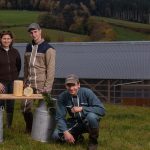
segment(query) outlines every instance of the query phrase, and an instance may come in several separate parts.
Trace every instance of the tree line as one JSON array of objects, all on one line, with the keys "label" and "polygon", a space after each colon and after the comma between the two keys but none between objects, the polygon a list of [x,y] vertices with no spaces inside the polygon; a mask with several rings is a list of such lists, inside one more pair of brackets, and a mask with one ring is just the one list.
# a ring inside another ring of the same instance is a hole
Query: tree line
[{"label": "tree line", "polygon": [[89,12],[92,15],[100,16],[109,17],[126,20],[145,23],[150,23],[150,0],[0,0],[0,9],[15,9],[24,10],[22,9],[29,10],[34,10],[47,11],[52,14],[54,14],[62,12],[66,6],[75,5],[73,6],[77,7],[82,4]]},{"label": "tree line", "polygon": [[[50,12],[41,13],[38,18],[38,23],[39,23],[41,27],[60,30],[70,32],[81,34],[88,35],[88,38],[84,40],[87,41],[110,41],[115,40],[115,34],[111,26],[107,23],[102,21],[98,21],[90,16],[89,12],[83,4],[81,4],[77,7],[76,5],[65,5],[65,6],[61,13],[58,13],[57,11],[57,16],[54,12],[54,14],[48,13]],[[62,37],[60,37],[59,41],[63,42],[64,38]]]}]

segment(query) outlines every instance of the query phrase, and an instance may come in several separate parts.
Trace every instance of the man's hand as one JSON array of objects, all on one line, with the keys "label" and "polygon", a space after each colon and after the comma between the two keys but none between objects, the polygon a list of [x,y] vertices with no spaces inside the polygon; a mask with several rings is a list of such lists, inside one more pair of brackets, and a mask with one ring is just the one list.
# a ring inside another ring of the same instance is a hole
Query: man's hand
[{"label": "man's hand", "polygon": [[73,113],[81,112],[83,109],[82,107],[78,107],[76,106],[72,108],[71,111]]},{"label": "man's hand", "polygon": [[64,133],[64,137],[67,142],[69,143],[73,143],[74,145],[75,140],[71,133],[69,131],[65,131]]},{"label": "man's hand", "polygon": [[41,89],[36,90],[39,91],[37,92],[41,94],[46,93],[50,93],[51,91],[45,87]]},{"label": "man's hand", "polygon": [[1,95],[3,93],[5,93],[5,87],[1,82],[0,85],[0,91]]}]

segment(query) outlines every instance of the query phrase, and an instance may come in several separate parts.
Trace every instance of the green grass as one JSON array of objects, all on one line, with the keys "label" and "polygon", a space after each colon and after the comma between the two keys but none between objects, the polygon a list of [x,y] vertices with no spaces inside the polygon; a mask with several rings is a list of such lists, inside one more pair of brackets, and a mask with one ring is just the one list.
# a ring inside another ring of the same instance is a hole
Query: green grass
[{"label": "green grass", "polygon": [[128,21],[121,20],[109,18],[101,17],[95,17],[94,15],[93,19],[94,18],[98,21],[103,21],[108,23],[112,25],[113,28],[116,33],[116,40],[119,41],[132,41],[145,40],[149,40],[150,38],[149,34],[150,32],[150,25],[148,24],[137,23]]},{"label": "green grass", "polygon": [[[72,33],[61,31],[50,29],[43,29],[43,34],[47,34],[45,35],[49,37],[51,42],[59,41],[58,40],[60,36],[60,38],[62,37],[64,38],[64,42],[65,41],[71,42],[82,41],[88,38],[88,36]],[[20,43],[18,42],[22,43],[21,42],[25,43],[31,41],[31,39],[27,31],[27,27],[11,27],[10,29],[14,34],[14,38],[15,40],[13,41]],[[4,28],[3,30],[8,30],[8,28]]]},{"label": "green grass", "polygon": [[10,10],[0,10],[0,25],[11,26],[18,26],[27,25],[31,23],[32,22],[36,22],[39,14],[40,14],[40,12],[32,11],[28,11],[22,10],[24,11]]},{"label": "green grass", "polygon": [[[104,150],[149,150],[150,148],[150,124],[149,126],[150,120],[150,109],[145,107],[122,106],[118,105],[106,104],[105,105],[107,111],[106,115],[101,121],[100,126],[99,149]],[[81,144],[75,145],[63,144],[52,143],[54,142],[48,143],[43,143],[33,140],[29,135],[24,133],[24,129],[25,127],[22,114],[21,115],[20,108],[20,103],[18,102],[17,101],[16,105],[13,124],[12,129],[9,129],[5,128],[5,122],[4,125],[4,142],[0,144],[0,149],[3,150],[8,150],[12,149],[17,150],[34,150],[32,149],[41,150],[51,150],[49,149],[58,150],[85,150],[87,146],[88,140],[88,136],[86,133],[85,137],[85,141]]]},{"label": "green grass", "polygon": [[[27,32],[27,28],[29,24],[33,22],[37,22],[38,16],[38,15],[43,12],[27,11],[26,11],[8,10],[0,10],[0,24],[1,28],[0,31],[5,30],[10,30],[14,33],[15,37],[15,42],[28,42],[31,40]],[[88,39],[88,36],[66,32],[57,30],[47,29],[43,29],[43,33],[47,35],[45,36],[48,36],[52,42],[58,41],[63,38],[64,41],[72,42],[85,41]]]},{"label": "green grass", "polygon": [[147,34],[140,32],[134,31],[130,29],[122,27],[114,26],[115,25],[112,26],[113,28],[116,33],[116,39],[120,41],[141,41],[150,40],[150,35],[148,34]]},{"label": "green grass", "polygon": [[[35,11],[28,11],[22,10],[24,11],[10,10],[0,10],[0,27],[1,25],[0,31],[5,30],[12,30],[15,36],[15,42],[29,42],[30,40],[30,38],[27,32],[27,27],[30,23],[35,22],[37,22],[38,17],[41,12]],[[113,28],[116,33],[116,41],[128,41],[133,40],[131,41],[142,40],[148,40],[150,39],[150,35],[148,34],[146,34],[150,32],[150,26],[149,24],[145,24],[132,22],[114,19],[102,17],[92,17],[99,21],[102,20],[111,24]],[[73,42],[88,41],[88,36],[66,32],[61,31],[57,30],[48,29],[44,29],[44,32],[48,38],[49,39],[53,42],[62,41],[69,42]]]},{"label": "green grass", "polygon": [[139,23],[128,21],[116,19],[103,17],[94,17],[96,16],[92,17],[98,20],[107,22],[111,24],[124,27],[136,29],[144,29],[148,31],[150,31],[150,25],[148,24]]},{"label": "green grass", "polygon": [[150,129],[149,125],[150,119],[150,112],[149,108],[136,107],[116,106],[111,105],[110,107],[107,107],[107,110],[109,115],[103,120],[104,124],[104,131],[103,133],[105,137],[102,141],[102,145],[104,140],[105,141],[109,144],[110,148],[107,148],[111,150],[115,149],[124,150],[130,149],[135,150],[148,150],[150,147],[150,141],[148,140],[150,137]]}]

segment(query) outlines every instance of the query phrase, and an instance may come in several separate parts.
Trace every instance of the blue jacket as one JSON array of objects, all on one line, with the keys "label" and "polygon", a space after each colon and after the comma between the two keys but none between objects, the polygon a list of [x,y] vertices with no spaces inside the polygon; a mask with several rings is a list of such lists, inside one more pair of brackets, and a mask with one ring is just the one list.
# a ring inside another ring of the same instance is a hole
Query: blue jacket
[{"label": "blue jacket", "polygon": [[[83,110],[80,114],[81,119],[85,117],[89,112],[92,112],[96,114],[101,117],[105,115],[105,109],[102,103],[98,98],[93,92],[93,91],[87,88],[80,88],[77,94],[77,97],[79,106],[82,106]],[[71,108],[74,106],[72,97],[67,90],[63,92],[58,96],[58,98],[56,112],[56,116],[57,128],[62,132],[66,131],[67,129],[66,118],[67,112],[72,118],[76,119],[78,118],[75,118],[75,114],[71,112]]]}]

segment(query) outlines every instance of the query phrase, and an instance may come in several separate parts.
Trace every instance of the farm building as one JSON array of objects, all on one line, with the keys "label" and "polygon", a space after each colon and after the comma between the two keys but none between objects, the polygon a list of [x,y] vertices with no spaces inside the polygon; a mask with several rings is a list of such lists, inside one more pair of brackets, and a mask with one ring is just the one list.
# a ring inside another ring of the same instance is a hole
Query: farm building
[{"label": "farm building", "polygon": [[[129,42],[102,42],[64,43],[50,43],[56,50],[57,55],[56,58],[56,72],[54,84],[52,94],[55,97],[61,92],[65,89],[64,84],[64,80],[67,75],[71,73],[77,74],[80,78],[80,81],[82,86],[91,88],[101,100],[107,102],[128,104],[150,106],[150,46],[150,42],[142,41],[134,41]],[[21,55],[22,59],[24,54],[26,43],[17,43],[13,46],[18,49]],[[22,68],[21,72],[20,77],[23,77],[23,60],[22,62]]]}]

